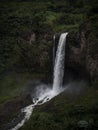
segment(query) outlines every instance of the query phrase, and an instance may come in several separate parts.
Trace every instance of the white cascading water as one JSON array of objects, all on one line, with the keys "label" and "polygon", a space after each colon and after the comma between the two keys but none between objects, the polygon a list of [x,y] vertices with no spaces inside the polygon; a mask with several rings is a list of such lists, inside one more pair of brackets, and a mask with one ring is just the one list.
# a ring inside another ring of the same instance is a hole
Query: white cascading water
[{"label": "white cascading water", "polygon": [[[11,130],[17,130],[24,125],[24,123],[28,120],[29,120],[30,117],[32,113],[34,108],[36,107],[34,106],[45,104],[43,103],[47,102],[60,93],[65,89],[62,89],[62,84],[64,71],[64,67],[65,51],[66,41],[66,37],[68,33],[62,33],[60,37],[57,50],[56,55],[55,61],[54,64],[54,70],[53,85],[52,89],[47,86],[48,85],[44,86],[46,85],[41,85],[36,88],[36,96],[37,97],[33,98],[33,104],[30,105],[22,109],[21,111],[25,113],[24,119],[15,126],[14,128],[10,129]],[[55,51],[56,50],[53,50],[53,54]],[[54,35],[54,39],[55,41],[55,37]]]},{"label": "white cascading water", "polygon": [[68,33],[62,33],[60,37],[57,50],[56,55],[55,61],[54,72],[53,87],[54,91],[59,91],[60,87],[61,89],[63,78],[64,72],[64,68],[65,54],[65,49],[66,41],[66,37]]},{"label": "white cascading water", "polygon": [[53,47],[53,66],[54,68],[55,60],[55,34],[53,37],[54,46]]}]

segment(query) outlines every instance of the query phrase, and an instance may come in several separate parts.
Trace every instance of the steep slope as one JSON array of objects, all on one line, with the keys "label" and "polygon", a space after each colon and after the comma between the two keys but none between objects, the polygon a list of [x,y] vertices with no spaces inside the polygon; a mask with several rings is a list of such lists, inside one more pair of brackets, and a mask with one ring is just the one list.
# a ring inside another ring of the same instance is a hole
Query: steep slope
[{"label": "steep slope", "polygon": [[[30,119],[20,130],[36,130],[34,129],[41,130],[69,130],[78,130],[82,129],[93,130],[91,129],[96,130],[98,129],[98,119],[97,121],[98,115],[98,89],[94,88],[87,89],[87,88],[82,91],[80,88],[81,83],[72,83],[74,84],[73,91],[71,87],[71,90],[70,88],[52,100],[41,106],[36,107]],[[82,86],[83,88],[83,83]],[[78,88],[78,92],[77,90]]]}]

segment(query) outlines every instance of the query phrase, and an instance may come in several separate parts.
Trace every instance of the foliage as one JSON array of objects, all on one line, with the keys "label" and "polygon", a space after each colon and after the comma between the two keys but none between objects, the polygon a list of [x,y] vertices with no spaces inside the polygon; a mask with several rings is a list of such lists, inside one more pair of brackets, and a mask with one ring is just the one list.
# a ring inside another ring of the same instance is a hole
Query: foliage
[{"label": "foliage", "polygon": [[[49,78],[49,74],[51,73],[52,69],[52,37],[54,33],[58,33],[67,31],[70,32],[76,32],[81,24],[85,21],[90,21],[91,25],[91,31],[89,40],[91,48],[90,53],[94,59],[98,51],[98,46],[96,46],[98,41],[97,34],[98,23],[97,22],[98,18],[97,9],[98,1],[96,0],[90,1],[92,0],[63,0],[59,1],[55,0],[28,0],[30,1],[22,0],[14,0],[13,2],[6,0],[1,0],[0,5],[0,14],[1,12],[0,19],[0,72],[1,76],[0,81],[0,103],[3,103],[12,98],[21,92],[25,86],[33,86],[29,84],[29,79],[33,80],[35,78],[42,78],[46,76]],[[79,129],[77,125],[79,121],[84,120],[88,122],[90,126],[86,129],[96,129],[98,126],[98,120],[97,122],[98,114],[98,92],[97,88],[98,85],[97,80],[95,82],[96,86],[93,91],[92,87],[88,92],[88,94],[83,96],[80,98],[75,97],[78,100],[73,101],[73,95],[67,95],[64,93],[45,104],[35,109],[33,114],[29,121],[20,129],[22,130],[74,130]],[[30,42],[32,34],[35,34],[35,40]],[[10,72],[14,72],[16,74],[11,74]],[[46,39],[47,34],[49,37],[47,41],[47,37]]]},{"label": "foliage", "polygon": [[98,103],[97,98],[98,100],[98,93],[97,95],[98,89],[92,88],[88,90],[87,90],[86,94],[82,95],[83,96],[76,98],[74,101],[75,94],[73,95],[63,93],[52,100],[41,106],[36,107],[33,113],[31,118],[30,119],[20,130],[35,130],[33,129],[42,130],[46,130],[50,129],[57,130],[77,130],[75,129],[79,130],[80,129],[78,125],[79,122],[84,121],[88,123],[87,129],[90,130],[95,129],[98,127],[97,123],[98,111]]},{"label": "foliage", "polygon": [[[40,53],[38,49],[40,45],[41,47],[43,43],[43,37],[46,33],[55,32],[70,31],[77,30],[80,23],[81,24],[86,18],[86,11],[88,11],[87,14],[88,16],[96,12],[96,9],[95,4],[92,3],[93,6],[90,5],[89,0],[83,1],[79,0],[79,1],[66,0],[58,1],[53,0],[47,1],[42,0],[39,2],[35,0],[33,2],[32,0],[28,2],[22,0],[22,1],[18,2],[14,1],[15,2],[1,2],[0,5],[0,13],[1,11],[0,20],[0,37],[1,35],[0,44],[0,56],[1,60],[0,65],[0,72],[2,73],[8,70],[12,70],[13,68],[16,72],[16,70],[29,71],[32,69],[33,72],[36,72],[39,67],[39,71],[43,70],[40,65],[40,63],[38,64],[37,62],[38,60],[36,55]],[[34,44],[30,46],[29,43],[30,37],[32,33],[36,33],[36,40]],[[44,71],[50,69],[48,66]],[[48,51],[48,56],[50,52],[51,47]],[[44,66],[45,68],[46,64],[46,62]],[[36,65],[38,67],[35,67],[35,63]],[[46,39],[46,43],[48,42]]]}]

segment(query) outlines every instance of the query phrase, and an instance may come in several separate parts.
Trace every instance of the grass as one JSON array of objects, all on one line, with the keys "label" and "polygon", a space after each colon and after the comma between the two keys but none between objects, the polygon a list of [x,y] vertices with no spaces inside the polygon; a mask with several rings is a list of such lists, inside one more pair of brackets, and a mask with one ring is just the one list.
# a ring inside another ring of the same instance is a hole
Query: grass
[{"label": "grass", "polygon": [[15,73],[11,73],[7,75],[4,75],[0,80],[0,103],[4,103],[4,102],[13,98],[14,97],[19,95],[24,89],[28,87],[28,89],[31,87],[33,87],[34,80],[37,79],[41,79],[45,76],[42,74],[33,74],[25,73],[19,74]]},{"label": "grass", "polygon": [[67,25],[61,24],[63,25],[59,25],[55,27],[55,31],[57,32],[61,32],[68,31],[68,32],[73,31],[77,31],[79,26],[78,24]]}]

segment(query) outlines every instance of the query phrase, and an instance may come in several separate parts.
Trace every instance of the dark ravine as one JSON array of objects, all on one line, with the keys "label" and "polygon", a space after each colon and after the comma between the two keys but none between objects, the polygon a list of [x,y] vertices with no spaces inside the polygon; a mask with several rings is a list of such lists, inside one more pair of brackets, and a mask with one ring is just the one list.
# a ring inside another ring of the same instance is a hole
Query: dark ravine
[{"label": "dark ravine", "polygon": [[[52,84],[53,80],[53,57],[52,53],[53,45],[55,46],[55,52],[56,52],[59,38],[61,33],[68,32],[67,39],[65,59],[64,74],[64,80],[63,84],[66,86],[70,83],[78,82],[82,85],[79,89],[79,84],[74,84],[74,87],[69,87],[69,90],[59,95],[52,100],[39,107],[39,106],[35,109],[29,121],[23,127],[18,130],[26,130],[71,130],[82,129],[82,128],[78,128],[81,124],[81,120],[87,123],[88,123],[88,128],[83,128],[88,130],[94,130],[98,129],[98,30],[97,32],[98,24],[98,0],[63,0],[59,1],[53,0],[47,1],[49,0],[32,0],[28,1],[20,0],[11,2],[6,0],[1,0],[0,7],[0,13],[1,11],[0,20],[1,25],[0,30],[0,92],[0,130],[8,130],[15,127],[19,122],[25,118],[26,111],[21,112],[23,108],[33,103],[31,99],[35,97],[35,87],[41,83],[33,85],[32,81],[37,79],[37,78],[46,84]],[[53,37],[54,33],[56,37],[55,40],[55,45],[53,43]],[[81,80],[87,83],[83,86]],[[83,96],[81,92],[83,88]],[[42,99],[40,103],[43,103]],[[46,99],[49,100],[48,96]]]},{"label": "dark ravine", "polygon": [[[78,32],[69,32],[68,36],[67,37],[66,56],[65,54],[66,61],[65,64],[65,69],[67,76],[65,74],[65,76],[64,80],[68,80],[67,78],[71,76],[72,76],[73,79],[78,79],[76,78],[88,80],[91,82],[97,78],[98,74],[98,55],[97,53],[95,57],[91,55],[91,49],[92,49],[90,45],[90,34],[92,30],[91,29],[91,24],[88,22],[84,22],[80,27]],[[0,106],[0,119],[4,119],[0,121],[0,129],[5,130],[11,127],[11,128],[17,124],[24,116],[23,114],[20,114],[20,109],[32,103],[32,99],[31,99],[30,95],[24,95],[20,97],[17,97],[14,99]],[[17,115],[14,115],[12,114],[16,112],[14,111],[18,112],[18,116],[16,118],[13,122],[8,123],[8,120],[11,114],[12,115],[14,116],[12,118]],[[56,34],[55,36],[56,36],[55,42],[55,46],[57,49],[57,45],[60,35],[60,34]],[[48,42],[52,40],[52,37],[51,34],[47,40]],[[3,125],[4,124],[6,125]]]}]

